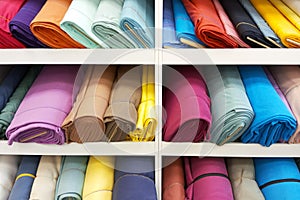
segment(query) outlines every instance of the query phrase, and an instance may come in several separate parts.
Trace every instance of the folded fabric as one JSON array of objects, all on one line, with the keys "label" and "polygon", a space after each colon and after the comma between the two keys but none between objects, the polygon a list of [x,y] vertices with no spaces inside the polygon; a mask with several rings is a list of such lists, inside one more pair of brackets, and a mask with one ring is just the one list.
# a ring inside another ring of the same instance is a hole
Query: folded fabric
[{"label": "folded fabric", "polygon": [[13,66],[11,65],[1,65],[0,70],[0,85],[2,82],[6,77],[8,73],[11,69]]},{"label": "folded fabric", "polygon": [[292,158],[254,158],[255,174],[256,180],[266,200],[280,200],[285,199],[289,200],[300,199],[300,192],[299,194],[300,186],[300,174],[294,159]]},{"label": "folded fabric", "polygon": [[300,70],[298,66],[282,66],[284,67],[277,66],[273,66],[268,68],[285,96],[296,119],[298,123],[297,122],[297,127],[295,131],[291,137],[289,139],[289,143],[300,143],[300,109],[299,105],[300,91]]},{"label": "folded fabric", "polygon": [[83,0],[72,0],[72,1],[60,24],[61,29],[65,31],[69,36],[79,43],[88,48],[100,48],[107,47],[103,42],[103,41],[98,39],[91,30],[93,21],[95,17],[99,4],[101,0],[91,0],[87,1]]},{"label": "folded fabric", "polygon": [[140,104],[138,108],[138,117],[137,121],[136,128],[133,132],[130,133],[130,138],[134,141],[151,141],[155,138],[155,134],[157,123],[157,115],[155,109],[155,88],[154,84],[155,80],[154,76],[154,66],[146,65],[143,66],[142,83],[142,91],[141,100]]},{"label": "folded fabric", "polygon": [[47,0],[44,5],[32,21],[31,20],[30,28],[35,37],[39,39],[41,42],[50,47],[57,48],[84,48],[84,46],[75,41],[66,33],[60,28],[60,23],[72,1],[73,0]]},{"label": "folded fabric", "polygon": [[96,156],[91,156],[89,159],[86,171],[84,183],[83,188],[83,192],[82,199],[87,200],[97,200],[99,199],[108,200],[112,199],[112,192],[114,181],[114,157]]},{"label": "folded fabric", "polygon": [[300,3],[299,1],[291,0],[282,0],[282,2],[283,2],[291,9],[300,16]]},{"label": "folded fabric", "polygon": [[103,120],[104,115],[108,105],[110,94],[116,71],[116,66],[111,66],[107,67],[103,66],[94,66],[90,65],[92,66],[87,66],[87,68],[84,79],[79,92],[77,95],[75,103],[74,103],[71,111],[68,115],[63,121],[62,128],[65,130],[66,142],[72,142],[70,141],[81,143],[85,142],[108,141],[104,134],[105,130],[105,126]]},{"label": "folded fabric", "polygon": [[131,40],[127,34],[121,30],[120,25],[120,19],[123,6],[125,0],[101,0],[99,4],[98,8],[91,27],[93,33],[110,48],[138,48],[137,44]]},{"label": "folded fabric", "polygon": [[209,131],[212,118],[210,110],[210,106],[211,104],[205,82],[199,71],[194,66],[176,66],[172,68],[166,67],[163,74],[164,86],[163,105],[167,115],[163,129],[163,137],[164,141],[181,142],[197,142],[209,139],[210,136]]},{"label": "folded fabric", "polygon": [[239,0],[240,3],[248,14],[252,19],[260,30],[266,39],[270,42],[279,47],[283,47],[283,45],[278,37],[273,31],[270,27],[262,17],[253,6],[250,1],[251,0]]},{"label": "folded fabric", "polygon": [[182,158],[180,158],[180,157],[173,161],[168,158],[164,157],[165,164],[162,170],[162,199],[165,200],[184,200],[185,198],[185,184],[183,164]]},{"label": "folded fabric", "polygon": [[141,66],[133,67],[135,66],[120,66],[117,70],[117,76],[111,92],[110,98],[109,105],[106,110],[104,116],[105,130],[105,134],[109,141],[122,141],[128,138],[131,131],[135,130],[136,126],[137,118],[137,109],[140,103],[141,97]]},{"label": "folded fabric", "polygon": [[298,167],[298,168],[300,172],[300,158],[295,158],[295,161]]},{"label": "folded fabric", "polygon": [[240,74],[244,84],[248,97],[253,109],[255,116],[253,121],[249,128],[244,133],[241,137],[242,142],[247,143],[259,143],[264,146],[268,146],[281,140],[286,142],[292,135],[295,132],[297,124],[296,120],[286,106],[282,101],[277,93],[268,79],[262,67],[258,66],[241,66],[239,68]]},{"label": "folded fabric", "polygon": [[233,196],[230,180],[229,180],[225,162],[223,158],[217,158],[207,157],[203,158],[193,157],[185,157],[184,160],[185,167],[186,185],[187,185],[186,192],[186,199],[189,200],[234,200]]},{"label": "folded fabric", "polygon": [[0,188],[1,193],[0,194],[0,199],[2,200],[6,200],[8,199],[15,180],[19,164],[20,163],[21,157],[14,155],[0,155],[0,167],[1,171]]},{"label": "folded fabric", "polygon": [[24,77],[16,88],[3,109],[1,110],[0,115],[0,138],[4,138],[5,137],[5,133],[15,114],[18,108],[24,97],[42,68],[41,66],[33,66],[28,69],[28,70]]},{"label": "folded fabric", "polygon": [[[296,48],[300,47],[300,32],[294,25],[290,23],[286,17],[278,10],[272,5],[270,1],[266,0],[250,0],[252,4],[255,8],[266,21],[279,38],[284,46],[292,48]],[[272,15],[269,14],[272,13]]]},{"label": "folded fabric", "polygon": [[0,1],[0,48],[25,48],[24,44],[23,44],[15,38],[12,35],[9,29],[9,24],[12,19],[18,12],[25,2],[27,0],[12,0],[8,1]]},{"label": "folded fabric", "polygon": [[32,156],[26,155],[27,156],[23,156],[17,172],[15,181],[12,189],[9,196],[8,200],[28,200],[30,196],[32,185],[36,176],[37,169],[40,161],[40,156],[34,155],[36,156]]},{"label": "folded fabric", "polygon": [[55,190],[59,173],[61,166],[61,156],[41,156],[39,164],[37,169],[36,176],[33,183],[32,188],[30,195],[30,200],[51,200],[55,199]]},{"label": "folded fabric", "polygon": [[65,142],[64,131],[60,128],[64,119],[70,111],[72,106],[72,98],[73,86],[76,76],[78,70],[78,66],[61,66],[57,65],[53,66],[49,65],[44,67],[25,96],[18,109],[12,121],[7,130],[6,135],[9,144],[13,144],[13,141],[20,142],[33,142],[51,144],[62,144]]},{"label": "folded fabric", "polygon": [[203,68],[202,72],[206,82],[212,103],[211,107],[212,117],[212,123],[210,132],[211,136],[210,141],[217,144],[221,145],[225,143],[234,141],[238,139],[247,129],[250,125],[254,117],[254,113],[248,98],[242,81],[237,66],[220,66],[217,70],[212,68],[209,66]]},{"label": "folded fabric", "polygon": [[123,31],[141,48],[154,48],[154,0],[124,0],[123,8],[121,13],[120,22],[120,26]]},{"label": "folded fabric", "polygon": [[66,156],[62,158],[62,163],[60,171],[60,175],[58,179],[56,187],[55,200],[63,200],[67,199],[80,200],[82,199],[82,192],[83,186],[86,170],[88,160],[88,156]]},{"label": "folded fabric", "polygon": [[229,36],[227,34],[224,29],[223,25],[219,17],[215,7],[212,0],[204,0],[200,1],[194,0],[182,0],[183,3],[195,27],[195,32],[196,36],[208,46],[215,48],[236,48],[239,46],[238,43]]},{"label": "folded fabric", "polygon": [[265,199],[255,180],[255,172],[253,160],[252,158],[227,158],[226,161],[227,165],[228,173],[232,186],[234,197],[235,200],[263,200]]},{"label": "folded fabric", "polygon": [[20,10],[19,11],[10,22],[9,25],[10,31],[13,36],[28,47],[37,47],[35,48],[43,47],[47,47],[47,46],[38,40],[33,34],[30,29],[30,24],[31,22],[41,9],[46,1],[47,0],[27,0]]}]

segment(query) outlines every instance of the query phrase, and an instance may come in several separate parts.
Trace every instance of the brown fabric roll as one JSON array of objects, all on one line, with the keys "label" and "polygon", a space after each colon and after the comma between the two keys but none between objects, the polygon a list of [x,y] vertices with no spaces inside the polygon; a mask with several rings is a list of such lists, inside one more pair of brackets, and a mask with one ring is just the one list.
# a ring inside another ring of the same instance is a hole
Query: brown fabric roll
[{"label": "brown fabric roll", "polygon": [[117,71],[117,77],[114,84],[111,94],[110,100],[110,104],[107,109],[104,116],[104,122],[106,127],[105,134],[109,141],[121,141],[127,138],[129,133],[135,129],[137,118],[137,109],[140,103],[141,97],[141,74],[142,70],[141,66],[133,67],[135,66],[120,66]]},{"label": "brown fabric roll", "polygon": [[83,82],[79,91],[77,95],[76,100],[71,111],[64,121],[62,127],[65,131],[66,138],[66,142],[76,142],[81,143],[85,142],[108,141],[104,134],[105,128],[104,124],[103,119],[104,114],[107,108],[112,86],[115,76],[116,70],[116,66],[110,66],[106,68],[103,66],[88,66],[86,70],[85,76]]}]

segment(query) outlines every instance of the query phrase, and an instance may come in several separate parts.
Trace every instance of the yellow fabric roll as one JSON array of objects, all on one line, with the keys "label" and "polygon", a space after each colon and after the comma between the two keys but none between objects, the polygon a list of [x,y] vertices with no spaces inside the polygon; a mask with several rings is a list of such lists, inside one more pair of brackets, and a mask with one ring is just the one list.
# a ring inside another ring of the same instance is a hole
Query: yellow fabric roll
[{"label": "yellow fabric roll", "polygon": [[98,156],[94,156],[96,157],[91,156],[88,163],[85,178],[83,189],[83,200],[111,200],[112,198],[112,192],[114,181],[114,157]]},{"label": "yellow fabric roll", "polygon": [[299,48],[300,46],[300,31],[281,14],[268,0],[250,0],[253,5],[256,9],[262,16],[267,22],[269,25],[278,36],[283,44],[287,47],[295,48]]}]

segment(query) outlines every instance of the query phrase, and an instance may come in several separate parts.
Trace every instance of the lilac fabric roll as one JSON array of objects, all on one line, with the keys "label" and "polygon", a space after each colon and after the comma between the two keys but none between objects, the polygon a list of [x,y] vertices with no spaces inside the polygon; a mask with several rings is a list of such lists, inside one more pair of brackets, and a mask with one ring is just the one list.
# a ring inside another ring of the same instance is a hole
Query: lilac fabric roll
[{"label": "lilac fabric roll", "polygon": [[22,7],[12,20],[10,21],[9,25],[10,31],[14,37],[24,44],[28,47],[37,47],[35,48],[42,47],[47,47],[47,46],[38,40],[32,33],[30,29],[30,24],[31,22],[38,13],[46,1],[47,0],[27,0],[27,1]]},{"label": "lilac fabric roll", "polygon": [[22,101],[15,115],[15,116],[7,130],[6,135],[8,139],[8,143],[11,144],[15,141],[18,142],[31,142],[51,144],[63,144],[65,140],[64,132],[61,128],[62,123],[67,115],[70,111],[72,106],[72,95],[75,78],[79,67],[77,66],[60,66],[57,65],[53,66],[45,66]]}]

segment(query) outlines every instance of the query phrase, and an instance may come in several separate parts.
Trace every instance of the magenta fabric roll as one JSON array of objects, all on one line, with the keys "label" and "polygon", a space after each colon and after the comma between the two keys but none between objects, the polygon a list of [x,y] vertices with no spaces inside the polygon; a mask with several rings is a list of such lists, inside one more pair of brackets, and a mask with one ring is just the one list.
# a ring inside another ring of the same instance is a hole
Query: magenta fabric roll
[{"label": "magenta fabric roll", "polygon": [[8,139],[8,143],[11,144],[15,141],[18,142],[32,142],[50,144],[63,144],[65,141],[65,137],[62,129],[60,128],[65,118],[70,111],[72,106],[73,87],[79,66],[60,66],[56,65],[54,66],[47,66],[43,68],[21,103],[10,125],[7,130],[6,135]]},{"label": "magenta fabric roll", "polygon": [[224,158],[218,158],[208,157],[204,158],[194,157],[185,157],[184,160],[185,167],[186,183],[187,187],[186,190],[186,200],[234,200],[231,183],[228,177],[228,174]]},{"label": "magenta fabric roll", "polygon": [[163,105],[166,111],[165,124],[163,130],[163,138],[165,141],[180,142],[198,142],[204,140],[209,139],[209,133],[208,133],[211,123],[212,118],[210,110],[210,100],[205,82],[201,75],[194,66],[176,66],[171,68],[166,66],[164,72],[164,86]]}]

